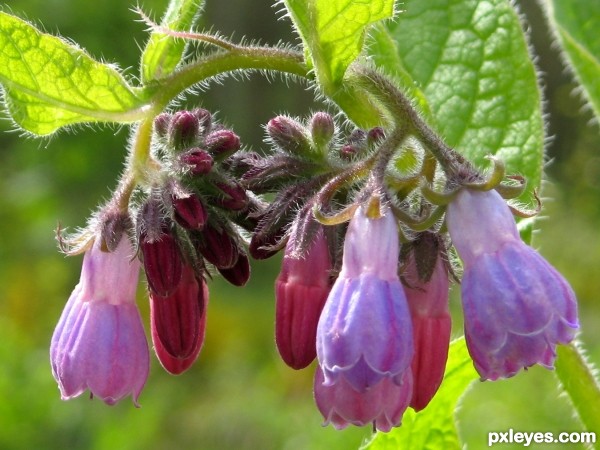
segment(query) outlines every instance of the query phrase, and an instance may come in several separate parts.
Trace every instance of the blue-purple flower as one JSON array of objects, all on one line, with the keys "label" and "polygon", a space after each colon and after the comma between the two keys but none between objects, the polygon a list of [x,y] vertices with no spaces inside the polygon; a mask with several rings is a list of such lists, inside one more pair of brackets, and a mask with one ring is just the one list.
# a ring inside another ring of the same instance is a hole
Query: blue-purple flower
[{"label": "blue-purple flower", "polygon": [[505,202],[496,191],[481,192],[462,189],[447,209],[447,226],[454,244],[464,264],[464,272],[461,289],[465,321],[465,334],[468,347],[476,368],[483,379],[494,379],[513,376],[521,369],[538,363],[552,369],[556,355],[556,345],[571,342],[578,328],[576,297],[567,281],[538,253],[521,241],[513,216]]},{"label": "blue-purple flower", "polygon": [[135,405],[147,378],[149,367],[149,351],[140,315],[135,302],[135,296],[140,266],[139,261],[133,257],[133,248],[125,235],[113,252],[104,252],[101,248],[101,239],[97,238],[91,247],[85,253],[80,281],[71,294],[52,337],[50,352],[53,375],[57,381],[64,401],[80,395],[87,389],[95,396],[112,405],[131,394]]},{"label": "blue-purple flower", "polygon": [[317,368],[314,383],[314,391],[317,407],[325,419],[325,425],[332,424],[337,429],[344,429],[350,424],[358,426],[362,426],[373,423],[378,430],[388,432],[391,428],[399,425],[411,398],[412,392],[412,373],[408,370],[404,373],[400,386],[390,378],[386,378],[365,392],[358,392],[343,378],[333,385],[325,384],[322,370]]},{"label": "blue-purple flower", "polygon": [[[323,381],[317,373],[315,393],[317,403],[322,411],[336,411],[346,422],[365,425],[365,416],[372,422],[387,408],[384,397],[373,394],[385,385],[394,390],[393,386],[400,387],[403,393],[412,392],[412,377],[408,375],[413,354],[413,342],[411,320],[405,295],[397,274],[399,253],[397,224],[389,209],[383,209],[380,217],[369,217],[366,207],[360,206],[348,226],[345,242],[342,269],[328,297],[317,328],[317,354]],[[340,396],[339,391],[353,392],[352,396],[358,403],[356,411],[371,410],[372,414],[354,416],[340,412],[346,409],[337,404],[346,394]],[[398,425],[402,414],[391,414],[394,426]],[[402,402],[402,412],[406,407],[411,397],[408,393],[406,402]],[[324,413],[326,419],[334,421],[330,415]],[[326,402],[321,396],[328,396]]]}]

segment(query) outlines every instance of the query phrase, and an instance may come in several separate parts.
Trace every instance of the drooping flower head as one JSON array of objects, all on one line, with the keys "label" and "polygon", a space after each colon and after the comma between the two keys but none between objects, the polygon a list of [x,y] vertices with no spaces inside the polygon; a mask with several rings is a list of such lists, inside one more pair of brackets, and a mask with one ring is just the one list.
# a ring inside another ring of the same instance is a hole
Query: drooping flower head
[{"label": "drooping flower head", "polygon": [[464,272],[461,288],[462,300],[465,318],[465,334],[468,347],[476,368],[483,379],[494,379],[513,376],[521,369],[538,363],[552,369],[556,355],[556,345],[571,342],[578,327],[576,298],[567,281],[538,253],[520,239],[513,216],[505,202],[496,191],[473,191],[463,188],[447,209],[447,226],[454,244],[464,264]]},{"label": "drooping flower head", "polygon": [[140,263],[133,256],[133,250],[128,238],[124,235],[113,252],[104,252],[101,248],[101,239],[97,238],[91,247],[85,253],[80,281],[69,298],[52,338],[50,353],[53,375],[57,381],[64,400],[77,397],[87,389],[95,396],[112,405],[131,394],[135,405],[147,378],[149,367],[149,352],[143,327],[135,299]]},{"label": "drooping flower head", "polygon": [[278,350],[282,358],[287,365],[295,369],[301,369],[308,366],[316,356],[316,338],[317,326],[323,306],[331,289],[330,276],[332,265],[327,242],[322,227],[319,228],[313,241],[303,257],[297,257],[292,254],[294,246],[294,240],[293,235],[288,242],[283,259],[281,271],[275,283],[276,307],[275,339]]},{"label": "drooping flower head", "polygon": [[[386,391],[396,385],[404,393],[412,391],[412,376],[408,375],[413,355],[412,327],[406,298],[397,273],[399,252],[397,223],[388,207],[382,207],[380,214],[371,214],[370,208],[361,205],[357,210],[348,227],[345,240],[342,269],[328,297],[319,322],[317,332],[317,354],[323,377],[322,383],[317,373],[316,401],[327,420],[333,420],[327,411],[335,411],[349,423],[364,424],[364,415],[356,416],[341,411],[352,411],[337,404],[344,396],[338,393],[348,390],[356,392],[353,396],[358,403],[354,411],[374,410],[368,419],[373,421],[389,407],[385,396],[372,394],[378,390]],[[400,411],[405,409],[411,397],[408,393],[403,404],[395,403],[392,409]],[[402,414],[388,412],[394,426],[398,425]],[[382,429],[389,429],[386,424]]]}]

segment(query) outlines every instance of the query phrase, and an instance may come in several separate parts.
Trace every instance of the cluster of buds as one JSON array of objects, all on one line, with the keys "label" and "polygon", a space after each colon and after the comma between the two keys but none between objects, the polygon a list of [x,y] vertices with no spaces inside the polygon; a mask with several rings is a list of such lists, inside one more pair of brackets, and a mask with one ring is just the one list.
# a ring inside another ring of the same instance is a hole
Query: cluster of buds
[{"label": "cluster of buds", "polygon": [[[198,356],[204,340],[209,270],[216,271],[235,286],[245,285],[251,270],[240,229],[251,233],[247,252],[256,259],[267,259],[285,248],[281,271],[275,282],[275,343],[284,363],[295,369],[304,369],[317,359],[314,381],[315,403],[327,422],[338,428],[371,424],[383,432],[400,425],[405,409],[423,410],[432,400],[443,381],[451,333],[449,285],[462,272],[461,288],[466,342],[477,371],[484,380],[510,377],[535,364],[553,368],[557,345],[571,342],[578,328],[576,297],[565,279],[534,250],[521,240],[511,208],[504,199],[520,196],[525,186],[517,176],[505,181],[503,164],[496,160],[488,181],[458,154],[427,134],[424,126],[350,131],[344,139],[330,114],[319,111],[304,122],[287,116],[274,117],[265,127],[272,151],[264,155],[240,149],[239,137],[215,122],[208,111],[200,109],[157,116],[155,123],[155,145],[147,175],[124,212],[117,198],[99,213],[87,241],[82,274],[54,333],[51,350],[52,368],[64,398],[75,397],[87,389],[111,405],[130,393],[136,402],[148,373],[148,348],[134,298],[139,268],[143,267],[148,283],[151,311],[151,335],[157,357],[168,372],[178,374],[188,369]],[[273,196],[270,204],[260,199],[262,193]],[[451,264],[453,250],[461,258]]]},{"label": "cluster of buds", "polygon": [[110,405],[131,393],[135,403],[148,375],[149,362],[148,347],[135,299],[140,266],[145,272],[150,303],[150,330],[155,353],[163,367],[172,374],[182,374],[196,361],[204,341],[209,293],[207,283],[211,271],[217,271],[233,285],[245,285],[250,275],[249,261],[237,223],[246,221],[252,204],[245,189],[224,170],[230,156],[241,148],[237,134],[213,121],[212,115],[203,109],[158,115],[154,123],[153,172],[136,189],[124,211],[118,195],[100,210],[83,233],[69,240],[59,236],[64,249],[70,254],[85,250],[81,280],[73,292],[53,336],[51,354],[53,372],[65,399],[78,396],[86,389]]}]

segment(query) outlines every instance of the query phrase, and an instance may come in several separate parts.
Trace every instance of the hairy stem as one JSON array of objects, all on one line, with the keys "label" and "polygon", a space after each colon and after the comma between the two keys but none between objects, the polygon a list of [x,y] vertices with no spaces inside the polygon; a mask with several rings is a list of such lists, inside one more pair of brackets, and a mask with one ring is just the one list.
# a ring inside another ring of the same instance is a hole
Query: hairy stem
[{"label": "hairy stem", "polygon": [[387,110],[394,124],[399,125],[406,121],[410,129],[433,154],[440,163],[449,179],[471,181],[480,177],[469,162],[453,149],[446,144],[439,136],[419,115],[409,99],[387,78],[377,71],[368,67],[356,65],[352,67],[352,81],[375,97]]}]

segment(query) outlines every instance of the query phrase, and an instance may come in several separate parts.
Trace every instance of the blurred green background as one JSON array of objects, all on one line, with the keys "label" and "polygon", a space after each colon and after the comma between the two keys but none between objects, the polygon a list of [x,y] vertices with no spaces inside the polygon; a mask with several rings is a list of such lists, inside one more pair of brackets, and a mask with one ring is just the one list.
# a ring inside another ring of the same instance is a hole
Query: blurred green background
[{"label": "blurred green background", "polygon": [[[48,347],[53,328],[79,275],[81,257],[66,258],[57,252],[53,233],[58,223],[71,228],[83,226],[89,213],[109,195],[122,166],[128,130],[120,127],[80,128],[43,140],[21,137],[7,121],[0,122],[0,449],[16,449],[354,449],[369,436],[370,430],[353,428],[340,432],[325,427],[312,399],[312,369],[295,373],[278,359],[273,340],[273,285],[280,258],[254,264],[252,279],[246,289],[236,289],[219,280],[212,281],[207,334],[204,350],[195,366],[181,377],[169,376],[155,360],[138,410],[127,400],[112,408],[83,397],[63,403],[49,367]],[[574,83],[562,67],[535,2],[524,0],[522,5],[531,29],[546,96],[550,136],[544,209],[534,244],[571,281],[580,301],[583,342],[592,361],[600,363],[600,238],[600,144],[598,128],[574,91]],[[466,396],[458,415],[460,432],[471,449],[485,448],[488,431],[581,431],[564,395],[560,397],[553,372],[534,368],[508,381],[477,383]],[[18,0],[3,7],[78,43],[96,57],[120,65],[131,78],[136,76],[140,51],[147,35],[128,1],[81,2],[73,0]],[[282,111],[301,116],[318,107],[306,86],[253,76],[249,81],[226,80],[206,93],[186,97],[186,103],[220,111],[219,118],[234,127],[247,145],[260,149],[263,133],[261,125]],[[203,23],[238,39],[244,37],[273,45],[280,40],[296,42],[287,20],[281,20],[269,0],[208,0]],[[161,15],[167,0],[140,0],[141,6],[156,17]],[[139,289],[139,304],[145,317],[149,313],[143,285]],[[460,308],[454,298],[455,334],[460,335]],[[562,445],[555,448],[582,448]]]}]

